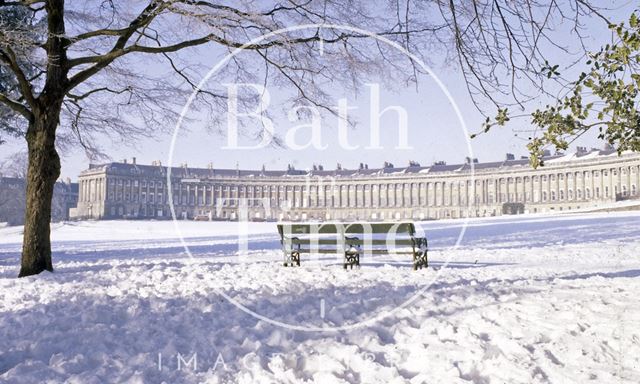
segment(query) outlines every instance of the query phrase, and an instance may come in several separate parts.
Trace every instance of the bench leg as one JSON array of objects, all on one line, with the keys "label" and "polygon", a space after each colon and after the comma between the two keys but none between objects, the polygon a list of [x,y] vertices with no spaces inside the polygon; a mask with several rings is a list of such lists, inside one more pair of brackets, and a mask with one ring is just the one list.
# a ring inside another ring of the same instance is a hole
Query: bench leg
[{"label": "bench leg", "polygon": [[414,254],[414,270],[420,269],[424,268],[422,267],[428,268],[428,264],[427,253],[426,251]]},{"label": "bench leg", "polygon": [[298,266],[300,266],[300,253],[296,251],[295,251],[293,252],[292,252],[290,257],[291,261],[291,266],[294,266],[294,264]]},{"label": "bench leg", "polygon": [[345,253],[344,261],[343,266],[344,269],[347,269],[348,265],[352,270],[354,266],[359,266],[359,254],[352,255],[348,255]]},{"label": "bench leg", "polygon": [[285,267],[292,266],[290,267],[296,266],[294,265],[300,266],[300,253],[296,251],[292,251],[290,252],[285,252],[284,267]]}]

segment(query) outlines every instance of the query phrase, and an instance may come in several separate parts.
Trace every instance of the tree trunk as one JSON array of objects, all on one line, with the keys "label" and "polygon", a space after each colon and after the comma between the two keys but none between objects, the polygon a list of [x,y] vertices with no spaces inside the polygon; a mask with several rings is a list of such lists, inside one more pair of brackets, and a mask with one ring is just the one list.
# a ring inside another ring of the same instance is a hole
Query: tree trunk
[{"label": "tree trunk", "polygon": [[28,145],[28,164],[25,219],[20,277],[37,274],[45,270],[53,271],[51,256],[50,231],[51,209],[54,186],[60,174],[60,159],[55,147],[55,134],[59,119],[60,106],[50,104],[47,111],[36,115],[34,120],[30,124],[26,137]]},{"label": "tree trunk", "polygon": [[48,58],[45,84],[39,97],[32,104],[32,114],[26,136],[28,147],[28,162],[25,219],[20,277],[38,274],[44,270],[53,271],[51,255],[50,228],[52,201],[54,186],[60,174],[60,159],[55,147],[56,131],[59,122],[62,105],[66,93],[68,69],[66,65],[67,58],[64,43],[65,34],[64,13],[64,0],[47,0],[45,4],[47,15],[48,34],[45,46]]}]

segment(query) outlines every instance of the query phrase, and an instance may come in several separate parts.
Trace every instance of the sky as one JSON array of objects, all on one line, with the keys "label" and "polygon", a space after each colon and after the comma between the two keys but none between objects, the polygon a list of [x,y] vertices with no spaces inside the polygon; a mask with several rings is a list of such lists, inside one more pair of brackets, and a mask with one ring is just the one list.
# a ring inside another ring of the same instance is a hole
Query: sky
[{"label": "sky", "polygon": [[[437,160],[452,163],[463,163],[466,156],[478,158],[480,162],[502,160],[508,151],[518,157],[527,155],[526,138],[514,133],[514,129],[527,128],[527,120],[516,121],[508,127],[495,129],[470,141],[469,134],[479,131],[484,118],[474,105],[459,70],[454,66],[443,63],[443,57],[433,57],[430,75],[420,76],[417,86],[396,86],[394,90],[381,85],[380,94],[380,110],[390,107],[401,107],[406,113],[406,129],[409,145],[398,149],[399,115],[394,109],[386,112],[380,116],[380,147],[370,149],[371,133],[371,87],[364,87],[358,96],[336,84],[330,87],[337,108],[339,98],[345,98],[349,105],[356,108],[349,111],[349,116],[357,122],[357,127],[346,130],[349,143],[354,149],[346,149],[340,145],[339,121],[335,117],[322,115],[316,143],[325,149],[310,148],[299,150],[271,145],[259,148],[227,149],[227,137],[213,134],[203,128],[208,123],[199,116],[187,113],[195,119],[179,129],[173,150],[173,165],[187,164],[194,167],[206,167],[212,163],[214,168],[269,169],[285,169],[289,164],[298,169],[307,169],[319,163],[326,169],[335,169],[337,162],[345,168],[357,168],[361,162],[372,168],[380,168],[386,160],[397,166],[406,166],[410,160],[428,166]],[[172,146],[172,134],[160,134],[155,137],[136,141],[130,145],[102,143],[107,154],[114,161],[136,157],[139,165],[159,161],[164,165],[168,164]],[[294,90],[268,88],[271,95],[269,110],[273,112],[273,123],[276,134],[283,137],[303,121],[290,121],[278,108],[283,99]],[[62,178],[75,180],[80,172],[88,167],[89,161],[82,150],[62,154]],[[26,147],[19,140],[0,146],[0,161],[5,157]],[[620,20],[627,18],[634,2],[621,1],[619,10],[613,13],[613,19]],[[595,133],[579,139],[573,146],[601,147],[602,143],[595,139]],[[310,142],[309,127],[298,129],[293,137],[297,144]],[[607,40],[606,32],[594,29],[593,46],[597,47]],[[245,124],[260,127],[260,122],[252,117],[246,117]],[[241,138],[239,144],[246,146],[256,146],[256,142]],[[210,66],[214,66],[221,56],[212,54]],[[381,79],[371,78],[370,82],[375,83]],[[434,79],[441,80],[441,87]]]}]

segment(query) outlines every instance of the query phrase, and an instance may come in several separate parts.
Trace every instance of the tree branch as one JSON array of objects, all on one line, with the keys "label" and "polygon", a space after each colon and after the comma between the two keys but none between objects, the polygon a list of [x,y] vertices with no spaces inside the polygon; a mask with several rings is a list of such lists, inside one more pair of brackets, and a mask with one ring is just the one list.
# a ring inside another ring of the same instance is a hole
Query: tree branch
[{"label": "tree branch", "polygon": [[35,97],[34,97],[31,85],[25,74],[20,67],[14,52],[9,46],[5,46],[0,49],[0,59],[6,63],[7,63],[12,72],[18,81],[19,87],[20,92],[22,96],[32,108],[35,106]]},{"label": "tree branch", "polygon": [[44,4],[46,0],[30,0],[14,1],[10,1],[0,0],[0,7],[7,6],[24,6],[28,7],[35,4]]},{"label": "tree branch", "polygon": [[[125,54],[124,49],[128,41],[138,28],[148,25],[168,4],[155,1],[151,1],[139,15],[129,24],[127,28],[122,29],[118,39],[109,53],[100,56],[95,65],[80,72],[75,75],[70,79],[66,88],[67,92],[103,69],[119,57]],[[67,62],[67,68],[84,63],[70,58]]]},{"label": "tree branch", "polygon": [[29,121],[34,117],[28,107],[19,102],[12,99],[3,94],[0,93],[0,102],[8,107],[14,111],[25,117]]},{"label": "tree branch", "polygon": [[101,88],[96,88],[86,92],[80,95],[76,95],[71,93],[67,93],[67,97],[74,100],[74,101],[78,101],[86,98],[93,94],[100,92],[106,92],[114,94],[122,94],[126,92],[131,92],[131,88],[128,87],[120,90],[114,90],[108,87],[99,87]]}]

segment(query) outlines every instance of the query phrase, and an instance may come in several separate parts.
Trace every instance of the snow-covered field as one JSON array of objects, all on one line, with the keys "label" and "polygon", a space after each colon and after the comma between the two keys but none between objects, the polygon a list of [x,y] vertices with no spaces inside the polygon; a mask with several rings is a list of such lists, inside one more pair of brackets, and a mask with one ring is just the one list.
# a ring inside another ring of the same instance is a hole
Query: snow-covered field
[{"label": "snow-covered field", "polygon": [[421,223],[431,242],[430,269],[414,272],[406,261],[385,257],[368,258],[360,270],[344,271],[332,256],[304,263],[300,268],[282,268],[275,223],[251,223],[249,251],[237,254],[236,223],[185,222],[179,224],[193,258],[188,257],[170,222],[88,222],[56,224],[53,230],[55,272],[17,280],[21,227],[0,228],[0,382],[144,383],[215,382],[266,383],[270,382],[367,383],[506,383],[555,382],[640,383],[640,212],[631,213],[504,217],[471,221],[460,245],[454,248],[462,223],[456,220]]}]

